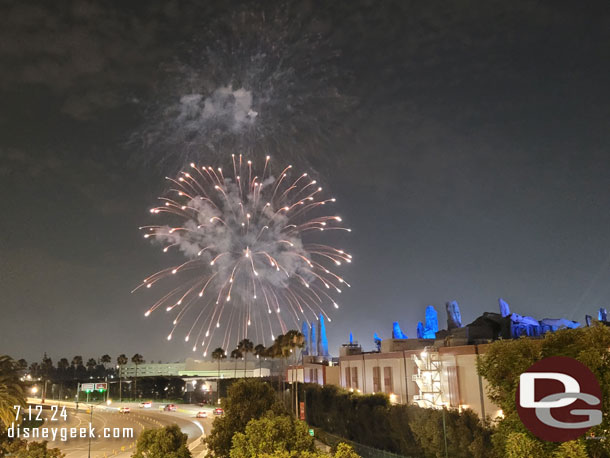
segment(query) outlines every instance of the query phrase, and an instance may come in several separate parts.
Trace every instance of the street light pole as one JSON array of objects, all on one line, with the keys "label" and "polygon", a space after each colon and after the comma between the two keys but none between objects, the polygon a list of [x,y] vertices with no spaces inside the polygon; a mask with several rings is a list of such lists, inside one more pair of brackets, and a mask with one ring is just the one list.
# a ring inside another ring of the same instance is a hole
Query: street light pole
[{"label": "street light pole", "polygon": [[122,402],[122,366],[120,365],[116,366],[119,368],[119,394],[120,402]]},{"label": "street light pole", "polygon": [[[94,407],[100,404],[105,402],[108,405],[112,404],[111,403],[111,400],[101,401],[95,404],[91,404],[89,405],[90,411],[90,427],[92,427],[93,415],[93,413]],[[88,444],[88,458],[91,458],[91,436],[89,433]]]},{"label": "street light pole", "polygon": [[[89,434],[88,445],[88,458],[92,457],[91,456],[91,434]],[[92,428],[93,412],[94,407],[92,404],[90,407],[90,424]]]},{"label": "street light pole", "polygon": [[444,405],[443,404],[442,411],[442,416],[443,428],[444,440],[445,454],[445,458],[448,458],[448,454],[447,437],[446,429],[445,410],[446,410]]}]

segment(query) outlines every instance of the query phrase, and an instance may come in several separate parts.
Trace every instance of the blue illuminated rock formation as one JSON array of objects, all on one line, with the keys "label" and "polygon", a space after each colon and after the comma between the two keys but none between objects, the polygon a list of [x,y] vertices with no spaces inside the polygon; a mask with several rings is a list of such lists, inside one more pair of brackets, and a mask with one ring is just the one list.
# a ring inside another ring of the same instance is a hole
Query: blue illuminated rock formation
[{"label": "blue illuminated rock formation", "polygon": [[593,319],[591,315],[585,315],[585,318],[586,326],[589,327],[592,325],[592,321]]},{"label": "blue illuminated rock formation", "polygon": [[451,330],[462,327],[461,312],[457,301],[446,302],[447,322],[448,330]]},{"label": "blue illuminated rock formation", "polygon": [[607,321],[607,312],[606,308],[603,308],[603,307],[599,309],[598,316],[598,320],[601,321]]},{"label": "blue illuminated rock formation", "polygon": [[393,323],[393,325],[392,338],[397,339],[407,339],[408,337],[404,334],[400,328],[399,324],[397,321]]},{"label": "blue illuminated rock formation", "polygon": [[374,335],[374,344],[376,348],[376,349],[379,353],[381,350],[381,344],[382,340],[378,335],[376,332]]},{"label": "blue illuminated rock formation", "polygon": [[305,355],[309,355],[310,347],[311,349],[311,344],[309,340],[309,325],[307,322],[303,322],[301,333],[303,334],[304,340],[304,346],[302,350],[302,354]]},{"label": "blue illuminated rock formation", "polygon": [[324,318],[321,313],[319,316],[318,348],[317,349],[318,356],[329,356],[328,343],[324,322]]},{"label": "blue illuminated rock formation", "polygon": [[572,329],[580,327],[580,323],[565,319],[544,319],[539,322],[543,332],[554,331],[565,328]]},{"label": "blue illuminated rock formation", "polygon": [[[564,318],[551,319],[547,318],[540,320],[530,316],[523,316],[517,313],[511,313],[509,304],[501,298],[498,298],[499,312],[485,312],[471,323],[462,328],[461,313],[457,301],[446,302],[447,320],[447,329],[439,330],[437,310],[431,305],[426,307],[425,314],[425,322],[417,322],[417,339],[442,340],[445,345],[462,345],[493,341],[499,339],[516,339],[523,336],[532,337],[539,337],[548,332],[554,332],[561,329],[573,329],[581,327],[580,323]],[[407,337],[401,330],[398,322],[393,322],[392,339],[407,339]],[[599,321],[610,327],[610,322],[607,321],[607,312],[605,308],[600,308],[598,312]],[[593,320],[591,316],[586,315],[587,326],[591,325]]]},{"label": "blue illuminated rock formation", "polygon": [[436,338],[436,334],[439,330],[438,323],[438,317],[437,313],[435,309],[432,305],[426,306],[425,319],[425,324],[423,336],[427,339],[432,339]]},{"label": "blue illuminated rock formation", "polygon": [[500,311],[501,316],[504,317],[508,316],[511,314],[509,304],[501,298],[498,299]]},{"label": "blue illuminated rock formation", "polygon": [[318,343],[316,337],[316,328],[314,324],[312,324],[310,330],[311,328],[310,337],[310,355],[313,356],[317,356]]},{"label": "blue illuminated rock formation", "polygon": [[553,332],[559,329],[572,329],[580,327],[580,323],[566,319],[549,319],[547,318],[539,321],[532,317],[518,315],[520,314],[512,313],[506,318],[510,319],[510,337],[513,338],[524,336],[534,337],[543,335],[547,332]]},{"label": "blue illuminated rock formation", "polygon": [[418,322],[417,327],[417,338],[419,339],[423,339],[424,337],[424,326],[422,322]]}]

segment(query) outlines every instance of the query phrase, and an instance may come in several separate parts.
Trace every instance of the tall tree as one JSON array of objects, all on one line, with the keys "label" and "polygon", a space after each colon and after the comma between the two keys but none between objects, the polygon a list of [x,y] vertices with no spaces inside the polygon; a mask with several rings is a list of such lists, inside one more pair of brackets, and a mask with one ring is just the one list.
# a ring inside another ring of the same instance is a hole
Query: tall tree
[{"label": "tall tree", "polygon": [[227,357],[226,354],[225,350],[219,347],[212,351],[212,359],[217,361],[218,363],[218,369],[217,390],[217,403],[219,399],[220,385],[220,365],[221,361]]},{"label": "tall tree", "polygon": [[86,364],[86,365],[88,372],[92,372],[95,368],[97,364],[96,360],[93,358],[89,358]]},{"label": "tall tree", "polygon": [[213,429],[207,436],[205,440],[209,450],[217,457],[229,457],[233,436],[238,432],[244,432],[246,426],[250,420],[259,418],[271,409],[277,412],[281,412],[281,407],[277,404],[275,391],[270,385],[259,380],[250,378],[237,380],[228,389],[227,397],[222,399],[222,406],[226,414],[215,419]]},{"label": "tall tree", "polygon": [[290,357],[296,355],[295,349],[300,348],[304,345],[304,338],[303,334],[295,330],[289,330],[286,334],[277,336],[273,344],[269,347],[268,352],[271,357],[280,359],[282,366],[282,374],[278,380],[278,388],[281,382],[281,387],[282,394],[285,390],[284,388],[285,384],[284,375],[285,362]]},{"label": "tall tree", "polygon": [[231,351],[230,358],[234,360],[235,361],[234,372],[234,378],[238,378],[236,377],[237,365],[237,361],[243,357],[243,356],[239,349],[237,348]]},{"label": "tall tree", "polygon": [[74,371],[74,378],[77,378],[77,373],[79,370],[83,365],[83,360],[82,356],[78,355],[74,356],[71,363]]},{"label": "tall tree", "polygon": [[51,376],[52,374],[53,368],[53,364],[52,360],[45,352],[42,359],[41,366],[41,372],[43,376],[47,378]]},{"label": "tall tree", "polygon": [[122,383],[123,367],[128,363],[128,359],[126,355],[122,354],[117,357],[117,363],[119,370],[119,396],[121,403],[122,401]]},{"label": "tall tree", "polygon": [[68,374],[68,370],[70,366],[70,364],[67,358],[60,358],[57,363],[57,371],[58,377],[61,381],[60,385],[59,398],[60,400],[63,392],[63,382],[69,378]]},{"label": "tall tree", "polygon": [[[278,335],[275,339],[272,345],[266,349],[266,354],[272,359],[273,369],[274,373],[276,370],[276,365],[275,361],[282,358],[283,354],[282,351],[281,342],[283,338],[283,335]],[[278,392],[282,391],[281,385],[283,382],[283,374],[277,378],[277,382],[278,386],[277,388]]]},{"label": "tall tree", "polygon": [[240,341],[237,348],[242,354],[244,358],[244,377],[246,376],[247,362],[247,357],[248,353],[252,353],[254,349],[254,345],[253,344],[249,339],[245,338]]},{"label": "tall tree", "polygon": [[137,353],[132,356],[131,361],[135,364],[135,368],[134,389],[134,399],[137,395],[137,384],[138,366],[144,362],[143,356]]},{"label": "tall tree", "polygon": [[259,361],[259,377],[262,377],[262,361],[263,359],[266,355],[266,348],[263,344],[259,344],[254,347],[254,354]]},{"label": "tall tree", "polygon": [[46,397],[47,380],[52,379],[54,370],[52,359],[48,356],[45,351],[41,364],[41,369],[40,373],[41,373],[43,383],[42,388],[41,398],[43,402]]},{"label": "tall tree", "polygon": [[61,358],[57,363],[57,368],[60,373],[65,375],[66,372],[70,366],[70,363],[67,358]]},{"label": "tall tree", "polygon": [[18,368],[17,364],[13,359],[6,355],[0,356],[0,424],[7,428],[15,421],[15,413],[14,406],[19,405],[22,407],[26,406],[24,389],[17,372]]},{"label": "tall tree", "polygon": [[304,336],[299,330],[289,330],[284,336],[282,344],[286,354],[286,357],[292,356],[292,368],[293,366],[292,375],[291,394],[292,398],[291,405],[294,409],[295,414],[298,414],[298,383],[294,368],[300,358],[301,350],[304,345]]},{"label": "tall tree", "polygon": [[107,367],[106,365],[111,363],[112,359],[111,358],[108,354],[104,354],[100,359],[100,361],[104,366],[105,369],[107,369]]}]

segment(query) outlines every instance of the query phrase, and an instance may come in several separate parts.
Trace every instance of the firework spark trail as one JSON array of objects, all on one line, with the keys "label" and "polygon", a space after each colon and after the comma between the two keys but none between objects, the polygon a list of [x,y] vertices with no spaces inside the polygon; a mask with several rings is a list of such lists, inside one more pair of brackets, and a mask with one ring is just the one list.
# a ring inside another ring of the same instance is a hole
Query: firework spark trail
[{"label": "firework spark trail", "polygon": [[224,346],[249,336],[266,341],[265,336],[275,336],[274,327],[286,332],[290,323],[300,328],[298,321],[318,319],[320,313],[329,318],[325,307],[339,308],[330,292],[341,292],[341,285],[350,286],[340,275],[332,271],[327,265],[338,266],[351,262],[352,256],[343,250],[305,239],[314,238],[314,234],[330,230],[351,231],[341,225],[340,216],[319,214],[321,207],[336,200],[321,198],[322,188],[305,173],[292,178],[292,166],[285,167],[276,178],[271,173],[270,159],[268,155],[259,175],[252,161],[232,155],[232,175],[218,168],[191,163],[188,171],[181,171],[177,178],[167,178],[171,184],[169,196],[159,198],[161,204],[151,209],[151,214],[170,218],[176,225],[150,225],[141,227],[144,237],[162,245],[162,251],[179,250],[187,259],[180,264],[166,268],[147,277],[134,291],[143,287],[150,288],[168,278],[186,278],[149,308],[145,317],[160,307],[174,315],[168,341],[180,327],[186,331],[184,339],[196,351],[201,347],[205,357],[216,335]]}]

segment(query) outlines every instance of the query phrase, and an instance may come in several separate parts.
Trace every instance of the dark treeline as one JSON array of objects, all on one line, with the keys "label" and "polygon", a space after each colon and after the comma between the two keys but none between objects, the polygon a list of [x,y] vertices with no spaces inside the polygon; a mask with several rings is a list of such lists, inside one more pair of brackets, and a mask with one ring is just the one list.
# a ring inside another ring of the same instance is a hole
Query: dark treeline
[{"label": "dark treeline", "polygon": [[[24,375],[28,375],[33,379],[43,378],[48,380],[55,381],[82,380],[92,378],[103,378],[112,375],[118,375],[120,368],[130,361],[125,355],[121,355],[113,362],[112,358],[106,354],[100,357],[85,359],[79,355],[74,356],[70,358],[60,358],[54,363],[52,359],[45,353],[40,362],[33,362],[29,364],[24,358],[17,361],[17,367]],[[143,359],[140,364],[144,362]]]}]

